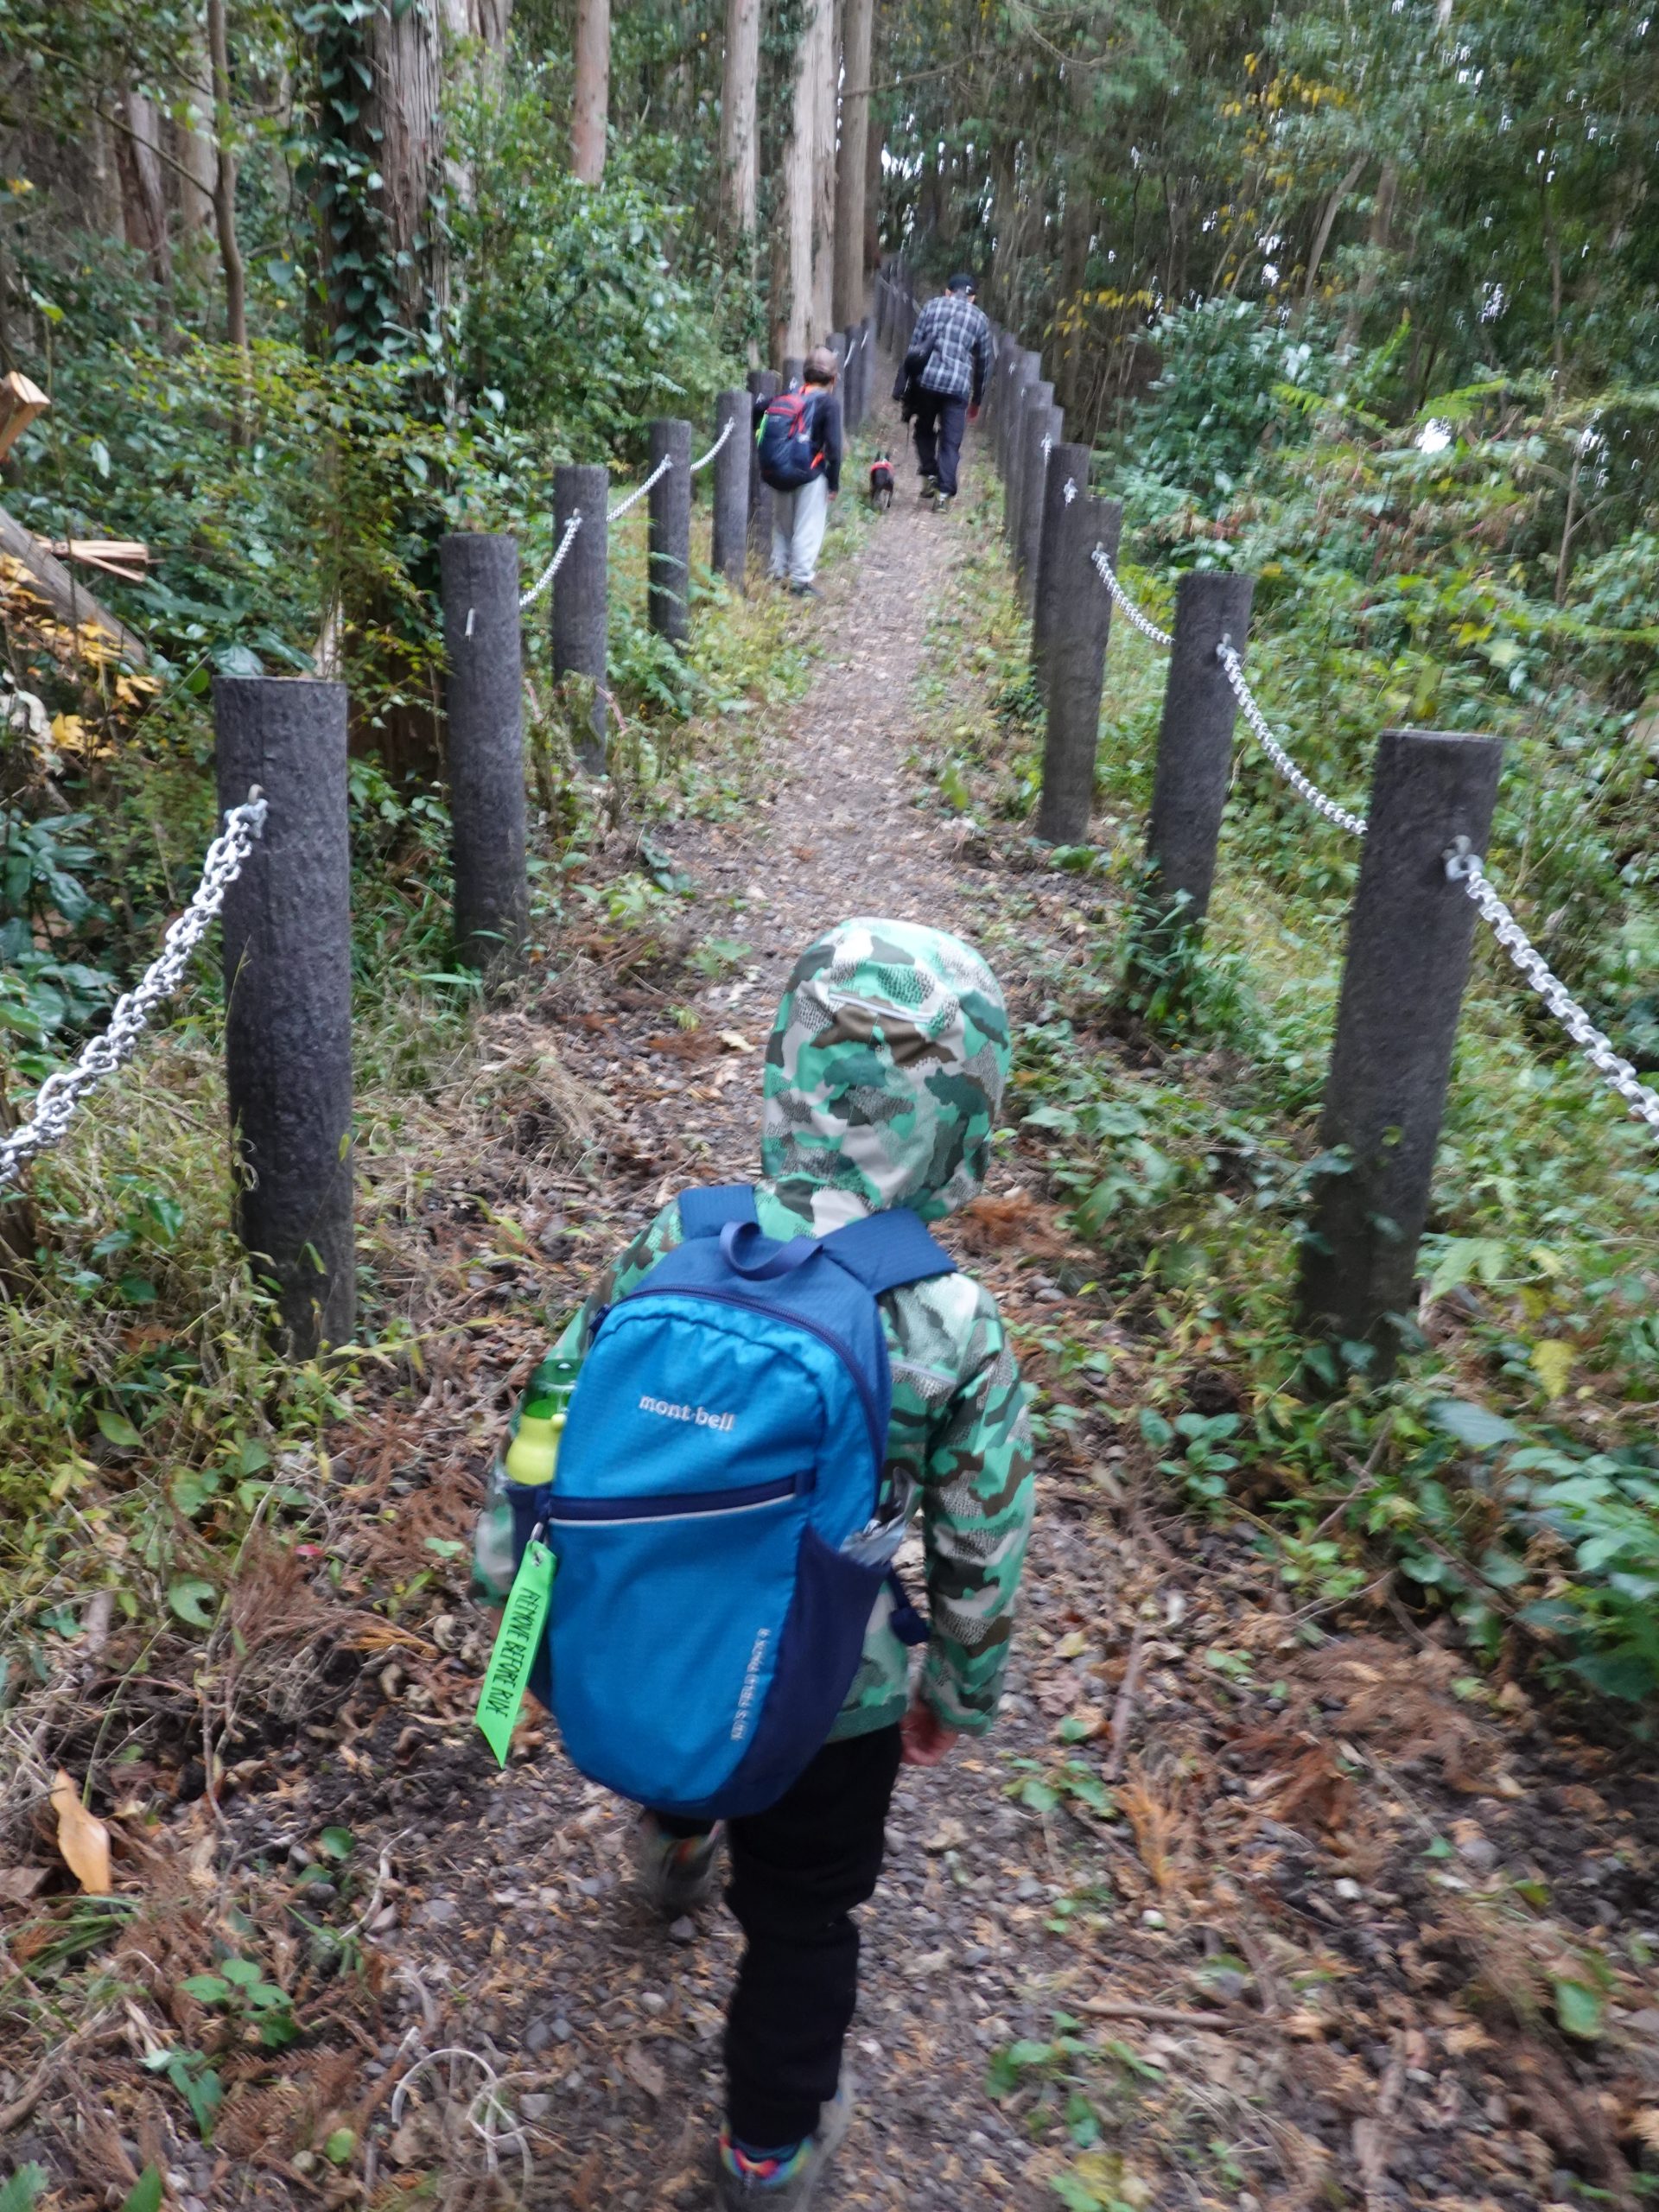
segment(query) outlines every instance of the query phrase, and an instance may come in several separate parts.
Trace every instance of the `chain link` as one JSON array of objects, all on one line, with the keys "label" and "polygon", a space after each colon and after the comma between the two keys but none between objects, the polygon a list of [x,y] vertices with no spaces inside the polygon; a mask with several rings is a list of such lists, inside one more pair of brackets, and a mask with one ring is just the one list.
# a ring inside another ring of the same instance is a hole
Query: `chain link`
[{"label": "chain link", "polygon": [[1173,636],[1161,629],[1139,608],[1121,585],[1103,546],[1097,544],[1090,556],[1091,561],[1113,601],[1132,625],[1157,646],[1166,649],[1173,645]]},{"label": "chain link", "polygon": [[579,511],[572,513],[567,519],[560,542],[546,568],[535,583],[521,594],[519,603],[521,611],[531,606],[551,584],[582,524],[582,516]]},{"label": "chain link", "polygon": [[1217,655],[1253,734],[1280,774],[1314,810],[1354,836],[1363,837],[1367,830],[1367,819],[1347,810],[1328,797],[1301,771],[1273,732],[1244,679],[1242,661],[1229,640],[1224,639],[1217,648]]},{"label": "chain link", "polygon": [[1075,478],[1067,478],[1063,489],[1064,504],[1069,506],[1079,495],[1078,487]]},{"label": "chain link", "polygon": [[664,454],[651,474],[633,492],[617,505],[607,511],[607,523],[614,523],[636,505],[673,467],[672,454]]},{"label": "chain link", "polygon": [[694,474],[709,464],[723,448],[729,438],[734,427],[735,418],[728,417],[714,444],[701,458],[690,464],[690,473]]},{"label": "chain link", "polygon": [[1481,859],[1470,849],[1468,838],[1460,836],[1445,856],[1448,879],[1459,882],[1518,970],[1596,1071],[1625,1103],[1633,1116],[1659,1131],[1659,1093],[1641,1083],[1632,1065],[1623,1058],[1549,968],[1486,878]]},{"label": "chain link", "polygon": [[136,986],[116,1002],[107,1029],[86,1046],[77,1062],[54,1073],[37,1091],[31,1119],[0,1140],[0,1185],[13,1179],[23,1160],[62,1140],[83,1096],[131,1056],[153,1011],[176,991],[192,954],[220,910],[228,888],[237,880],[265,821],[268,803],[255,785],[246,802],[226,811],[224,830],[208,848],[200,881],[188,906],[166,930],[162,950]]}]

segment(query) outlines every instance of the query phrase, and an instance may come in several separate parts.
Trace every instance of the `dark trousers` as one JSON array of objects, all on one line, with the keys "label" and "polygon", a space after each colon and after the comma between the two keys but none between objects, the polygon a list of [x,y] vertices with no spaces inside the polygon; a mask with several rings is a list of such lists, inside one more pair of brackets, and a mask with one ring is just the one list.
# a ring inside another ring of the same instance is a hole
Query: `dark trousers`
[{"label": "dark trousers", "polygon": [[[860,1937],[851,1913],[874,1893],[883,1860],[886,1821],[900,1761],[900,1732],[896,1726],[825,1745],[784,1797],[764,1813],[732,1821],[728,1832],[731,1878],[726,1897],[745,1935],[746,1945],[728,2009],[725,2045],[728,2122],[734,2137],[754,2150],[772,2150],[797,2143],[810,2133],[839,2084],[843,2043],[855,2008]],[[696,1833],[690,1823],[664,1820],[671,1832]]]},{"label": "dark trousers", "polygon": [[941,492],[954,497],[958,488],[958,462],[967,416],[966,398],[939,394],[925,390],[919,391],[915,421],[915,438],[921,474],[937,476]]}]

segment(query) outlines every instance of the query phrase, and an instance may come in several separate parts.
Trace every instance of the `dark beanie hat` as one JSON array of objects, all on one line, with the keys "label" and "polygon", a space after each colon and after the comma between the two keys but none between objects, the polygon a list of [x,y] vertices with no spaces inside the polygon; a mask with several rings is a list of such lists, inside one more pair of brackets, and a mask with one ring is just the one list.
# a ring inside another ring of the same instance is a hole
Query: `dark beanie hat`
[{"label": "dark beanie hat", "polygon": [[968,272],[958,272],[950,276],[947,289],[951,292],[973,292],[976,290],[976,280]]}]

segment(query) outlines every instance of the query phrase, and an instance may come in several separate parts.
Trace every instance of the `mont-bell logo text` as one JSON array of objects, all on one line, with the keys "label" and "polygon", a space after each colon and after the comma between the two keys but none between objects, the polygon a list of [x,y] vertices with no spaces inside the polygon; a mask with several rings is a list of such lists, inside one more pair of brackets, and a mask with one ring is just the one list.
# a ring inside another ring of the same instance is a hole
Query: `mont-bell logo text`
[{"label": "mont-bell logo text", "polygon": [[656,1416],[692,1423],[721,1433],[732,1431],[736,1416],[731,1412],[711,1412],[702,1406],[669,1402],[645,1394],[639,1402],[639,1409]]}]

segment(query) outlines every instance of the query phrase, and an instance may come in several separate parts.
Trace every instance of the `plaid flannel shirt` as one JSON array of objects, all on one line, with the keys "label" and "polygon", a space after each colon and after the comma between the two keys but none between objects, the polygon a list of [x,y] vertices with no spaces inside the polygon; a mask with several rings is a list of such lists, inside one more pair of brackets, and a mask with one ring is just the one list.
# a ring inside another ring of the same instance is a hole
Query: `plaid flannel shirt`
[{"label": "plaid flannel shirt", "polygon": [[906,352],[906,367],[913,366],[923,389],[949,396],[967,397],[972,405],[979,404],[992,367],[993,352],[988,320],[967,294],[945,292],[929,302],[919,315]]}]

